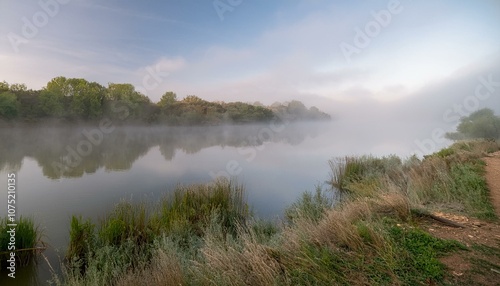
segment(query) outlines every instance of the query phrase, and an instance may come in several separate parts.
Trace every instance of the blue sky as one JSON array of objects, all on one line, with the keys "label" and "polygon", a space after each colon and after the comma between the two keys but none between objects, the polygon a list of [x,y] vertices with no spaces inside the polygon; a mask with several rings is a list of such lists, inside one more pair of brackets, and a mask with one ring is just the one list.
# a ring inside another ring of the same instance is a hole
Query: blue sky
[{"label": "blue sky", "polygon": [[[146,1],[49,0],[33,1],[0,0],[0,79],[12,83],[26,83],[29,88],[39,89],[55,76],[80,77],[106,85],[110,82],[130,82],[156,102],[165,91],[174,90],[180,98],[192,94],[211,100],[237,100],[247,102],[260,101],[264,103],[297,99],[317,105],[372,102],[378,104],[408,101],[415,97],[428,99],[431,95],[428,91],[439,85],[441,94],[453,90],[457,80],[471,80],[472,89],[479,75],[493,73],[493,78],[500,80],[500,1],[411,1],[407,0],[353,1],[301,0],[240,0],[196,1],[192,0]],[[367,34],[367,26],[372,28],[368,44],[358,48],[354,43],[358,29]],[[358,49],[347,60],[342,43]],[[24,33],[26,21],[35,26],[36,32]],[[214,3],[230,9],[218,13]],[[384,15],[391,17],[377,22],[375,14]],[[39,3],[49,3],[51,16]],[[155,81],[151,79],[151,71],[158,73]],[[428,101],[422,104],[434,105]]]}]

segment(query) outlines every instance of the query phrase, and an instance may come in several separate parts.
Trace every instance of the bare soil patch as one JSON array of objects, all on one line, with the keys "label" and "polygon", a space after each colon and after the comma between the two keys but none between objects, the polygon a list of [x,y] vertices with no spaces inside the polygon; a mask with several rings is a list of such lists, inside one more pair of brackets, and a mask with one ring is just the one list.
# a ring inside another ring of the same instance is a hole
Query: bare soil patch
[{"label": "bare soil patch", "polygon": [[451,285],[500,285],[500,224],[497,222],[487,222],[463,216],[443,213],[434,213],[434,215],[446,218],[465,226],[462,228],[451,227],[431,219],[423,219],[420,221],[421,227],[434,236],[445,239],[452,239],[460,242],[466,246],[469,250],[458,251],[440,259],[447,266],[449,274],[445,281]]}]

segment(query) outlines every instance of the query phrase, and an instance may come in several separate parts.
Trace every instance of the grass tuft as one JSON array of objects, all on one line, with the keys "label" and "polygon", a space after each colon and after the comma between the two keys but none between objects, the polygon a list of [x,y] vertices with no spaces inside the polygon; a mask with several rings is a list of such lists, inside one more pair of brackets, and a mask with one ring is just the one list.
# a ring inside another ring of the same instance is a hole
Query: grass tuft
[{"label": "grass tuft", "polygon": [[119,279],[124,284],[135,282],[127,273],[133,273],[139,275],[146,275],[147,271],[151,271],[152,260],[164,265],[167,262],[155,261],[174,255],[158,248],[157,240],[166,235],[177,244],[179,248],[191,253],[201,246],[201,239],[205,234],[207,226],[214,223],[219,225],[223,237],[236,235],[239,227],[245,224],[249,215],[248,208],[244,200],[244,191],[242,187],[226,180],[218,180],[211,184],[184,187],[180,186],[170,196],[166,196],[159,204],[151,206],[144,203],[134,204],[123,200],[115,206],[113,210],[96,224],[80,217],[73,216],[71,221],[70,242],[67,254],[68,263],[65,268],[64,279],[55,279],[71,285],[104,285],[116,283]]},{"label": "grass tuft", "polygon": [[[39,254],[45,249],[45,245],[42,239],[42,232],[31,217],[25,217],[21,216],[16,222],[16,227],[9,226],[10,222],[8,217],[0,219],[0,257],[1,261],[0,264],[3,268],[7,266],[7,261],[10,257],[10,253],[14,251],[16,261],[18,265],[25,266],[37,261]],[[13,227],[15,230],[15,244],[11,244],[11,232]]]}]

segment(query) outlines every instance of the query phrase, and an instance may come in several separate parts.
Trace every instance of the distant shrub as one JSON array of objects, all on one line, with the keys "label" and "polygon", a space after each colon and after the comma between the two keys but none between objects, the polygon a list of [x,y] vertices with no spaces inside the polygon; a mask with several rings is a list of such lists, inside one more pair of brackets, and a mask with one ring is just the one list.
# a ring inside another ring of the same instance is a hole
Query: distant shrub
[{"label": "distant shrub", "polygon": [[452,140],[473,139],[477,138],[490,139],[500,139],[500,117],[494,115],[493,110],[486,108],[472,113],[468,116],[461,118],[460,123],[457,128],[457,132],[453,133],[447,133],[446,137]]}]

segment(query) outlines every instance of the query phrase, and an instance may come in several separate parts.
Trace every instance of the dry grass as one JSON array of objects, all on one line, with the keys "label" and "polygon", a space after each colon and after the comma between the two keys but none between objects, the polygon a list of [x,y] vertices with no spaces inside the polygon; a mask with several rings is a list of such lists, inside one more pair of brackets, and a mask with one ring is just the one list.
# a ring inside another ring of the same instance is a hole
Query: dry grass
[{"label": "dry grass", "polygon": [[337,209],[333,209],[327,212],[323,220],[316,224],[307,225],[303,222],[300,226],[302,232],[306,231],[309,235],[309,239],[321,245],[328,245],[334,247],[342,247],[351,250],[360,251],[365,247],[363,239],[360,235],[356,224],[360,221],[370,222],[384,217],[393,217],[406,221],[410,215],[410,207],[406,198],[400,194],[393,193],[381,195],[379,198],[368,198],[360,199],[348,202]]},{"label": "dry grass", "polygon": [[425,205],[435,200],[437,196],[444,198],[450,198],[450,187],[452,183],[451,177],[449,175],[449,168],[445,161],[436,157],[429,157],[420,164],[411,168],[407,171],[408,175],[408,183],[406,192],[414,205]]},{"label": "dry grass", "polygon": [[233,241],[224,243],[217,235],[209,234],[205,238],[205,245],[200,251],[203,257],[202,262],[196,263],[194,268],[198,277],[198,282],[202,285],[275,285],[280,275],[280,265],[273,256],[273,250],[265,245],[257,242],[251,234],[242,234],[238,242]]},{"label": "dry grass", "polygon": [[186,283],[181,263],[176,255],[163,250],[159,250],[153,258],[150,265],[145,268],[127,273],[119,279],[117,280],[116,285],[121,286],[155,285],[185,285]]},{"label": "dry grass", "polygon": [[383,195],[378,198],[367,198],[359,199],[347,202],[333,209],[328,210],[320,221],[316,222],[307,218],[294,221],[294,224],[283,231],[282,238],[282,250],[286,253],[289,260],[297,259],[300,255],[304,244],[312,244],[321,247],[326,247],[333,250],[341,250],[346,255],[349,253],[368,253],[374,251],[385,251],[389,244],[378,228],[379,220],[384,217],[392,217],[396,219],[405,221],[409,219],[410,215],[410,206],[407,200],[403,195],[396,193],[389,193]]}]

